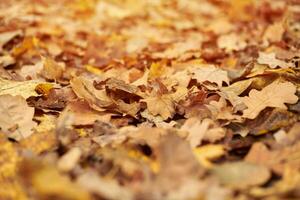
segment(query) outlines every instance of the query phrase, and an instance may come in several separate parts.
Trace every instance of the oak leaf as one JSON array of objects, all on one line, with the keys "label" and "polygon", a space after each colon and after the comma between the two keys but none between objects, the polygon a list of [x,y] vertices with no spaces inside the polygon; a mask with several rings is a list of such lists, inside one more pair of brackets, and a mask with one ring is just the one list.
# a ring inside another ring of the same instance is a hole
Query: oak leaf
[{"label": "oak leaf", "polygon": [[276,58],[276,54],[274,52],[270,53],[259,52],[259,56],[257,60],[258,63],[261,64],[267,65],[271,68],[273,69],[277,67],[283,68],[287,68],[292,67],[291,64],[284,61],[280,60]]},{"label": "oak leaf", "polygon": [[249,96],[243,97],[242,99],[243,103],[247,106],[247,109],[243,111],[243,117],[247,118],[252,119],[256,118],[261,111],[267,107],[274,107],[286,109],[287,108],[285,104],[286,103],[293,104],[297,102],[299,98],[295,95],[296,89],[296,88],[292,83],[288,82],[281,83],[276,81],[269,85],[264,88],[260,91],[253,89],[249,92]]},{"label": "oak leaf", "polygon": [[198,82],[202,83],[206,81],[213,83],[215,83],[220,87],[221,87],[223,82],[229,84],[229,80],[228,76],[227,71],[223,70],[212,65],[209,65],[201,67],[197,68],[194,68],[189,71],[193,73],[193,78],[195,78]]}]

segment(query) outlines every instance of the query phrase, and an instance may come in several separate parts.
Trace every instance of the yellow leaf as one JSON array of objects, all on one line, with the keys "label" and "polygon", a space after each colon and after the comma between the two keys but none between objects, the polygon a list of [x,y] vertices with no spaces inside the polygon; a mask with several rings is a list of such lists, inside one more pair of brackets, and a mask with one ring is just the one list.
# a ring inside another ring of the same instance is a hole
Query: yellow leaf
[{"label": "yellow leaf", "polygon": [[132,150],[128,151],[128,153],[129,157],[140,160],[142,160],[148,164],[149,164],[152,171],[156,173],[159,171],[159,163],[156,161],[152,160],[144,155],[139,151],[135,150]]},{"label": "yellow leaf", "polygon": [[45,197],[53,195],[53,196],[60,197],[63,199],[84,200],[90,200],[91,198],[89,194],[89,193],[82,189],[78,186],[70,181],[68,177],[66,176],[61,175],[54,167],[46,166],[36,170],[33,175],[32,178],[32,184],[34,188],[41,197]]},{"label": "yellow leaf", "polygon": [[85,65],[85,69],[91,73],[98,75],[102,75],[103,73],[103,71],[98,68],[94,67],[96,66],[89,65]]},{"label": "yellow leaf", "polygon": [[14,96],[20,95],[21,96],[26,99],[29,97],[34,96],[38,96],[38,94],[35,90],[38,85],[42,83],[42,82],[37,81],[33,80],[27,81],[13,81],[7,80],[0,78],[0,95],[8,94]]},{"label": "yellow leaf", "polygon": [[154,78],[158,77],[162,75],[164,71],[164,69],[163,65],[162,65],[159,63],[152,63],[150,68],[149,75],[150,78]]},{"label": "yellow leaf", "polygon": [[39,39],[35,37],[28,37],[24,39],[22,43],[18,46],[14,48],[12,52],[14,56],[18,56],[24,53],[29,50],[33,50],[35,48],[39,46]]},{"label": "yellow leaf", "polygon": [[53,84],[49,83],[41,83],[39,84],[35,87],[35,91],[38,93],[43,95],[44,96],[48,96],[50,92],[50,91],[53,87]]},{"label": "yellow leaf", "polygon": [[197,148],[193,149],[193,152],[195,156],[201,164],[203,166],[207,168],[211,168],[213,165],[210,161],[210,160],[218,158],[224,155],[225,153],[225,151],[222,145],[207,145]]}]

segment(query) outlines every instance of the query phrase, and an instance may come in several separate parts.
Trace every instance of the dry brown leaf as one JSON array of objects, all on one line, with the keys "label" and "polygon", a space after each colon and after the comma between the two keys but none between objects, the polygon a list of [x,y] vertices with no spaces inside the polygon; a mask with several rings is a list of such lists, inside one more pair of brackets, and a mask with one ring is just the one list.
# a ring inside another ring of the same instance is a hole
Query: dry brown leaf
[{"label": "dry brown leaf", "polygon": [[175,107],[174,103],[172,99],[169,95],[160,95],[162,96],[150,97],[143,100],[147,104],[147,108],[151,114],[152,114],[155,116],[159,115],[165,120],[171,117],[175,114]]},{"label": "dry brown leaf", "polygon": [[220,101],[212,101],[207,105],[206,106],[211,112],[213,116],[213,118],[218,119],[226,120],[230,120],[241,121],[241,116],[232,114],[234,113],[233,107],[229,106],[226,101],[222,96],[219,100]]},{"label": "dry brown leaf", "polygon": [[[201,181],[197,178],[203,175],[204,171],[203,169],[194,156],[192,151],[188,144],[183,140],[179,137],[174,134],[170,134],[167,136],[163,137],[161,142],[158,148],[158,159],[160,168],[158,173],[152,181],[146,182],[147,183],[141,187],[143,187],[140,196],[144,198],[157,199],[175,200],[186,199],[191,199],[195,198],[199,195],[201,187]],[[190,188],[194,188],[190,190]]]},{"label": "dry brown leaf", "polygon": [[243,111],[243,117],[251,119],[254,119],[261,111],[267,107],[274,107],[286,109],[287,108],[285,104],[286,103],[293,104],[297,102],[299,98],[295,95],[296,89],[296,87],[290,82],[279,82],[275,81],[269,85],[264,88],[260,91],[253,89],[249,92],[249,96],[247,97],[243,97],[242,99],[243,103],[247,106],[247,109]]},{"label": "dry brown leaf", "polygon": [[281,22],[277,22],[269,26],[268,27],[265,32],[263,37],[264,39],[269,41],[272,42],[278,42],[282,40],[282,36],[283,36],[285,30],[284,29],[283,23]]},{"label": "dry brown leaf", "polygon": [[240,98],[239,95],[243,92],[252,84],[253,80],[251,79],[246,79],[248,80],[239,81],[234,83],[227,87],[223,87],[219,90],[221,90],[219,94],[226,99],[235,107],[239,106],[242,102],[241,96]]},{"label": "dry brown leaf", "polygon": [[107,95],[105,90],[98,90],[94,87],[93,82],[92,80],[86,78],[81,76],[82,77],[77,77],[72,79],[70,82],[71,85],[73,90],[79,98],[81,98],[87,101],[92,108],[99,111],[104,111],[105,109],[104,108],[112,105],[113,104],[111,100]]},{"label": "dry brown leaf", "polygon": [[47,79],[50,80],[56,80],[60,79],[63,75],[64,67],[51,58],[47,57],[44,57],[42,58],[43,62],[43,68],[41,72],[41,75]]},{"label": "dry brown leaf", "polygon": [[109,122],[110,119],[112,114],[105,113],[96,111],[90,108],[86,102],[80,101],[76,101],[78,102],[70,102],[64,110],[62,114],[60,115],[68,115],[71,117],[72,125],[76,126],[85,125],[92,125],[97,120],[105,122]]},{"label": "dry brown leaf", "polygon": [[20,96],[2,95],[0,97],[0,123],[1,131],[3,131],[8,137],[13,138],[17,140],[21,140],[31,135],[33,131],[32,129],[36,126],[36,122],[32,121],[34,114],[34,108],[28,106],[27,103],[24,98]]}]

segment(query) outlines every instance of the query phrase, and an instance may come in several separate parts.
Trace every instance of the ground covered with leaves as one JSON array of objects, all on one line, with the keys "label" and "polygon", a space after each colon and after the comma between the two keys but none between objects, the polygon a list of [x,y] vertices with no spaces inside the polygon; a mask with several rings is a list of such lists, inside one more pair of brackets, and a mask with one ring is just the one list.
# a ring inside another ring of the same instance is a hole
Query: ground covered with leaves
[{"label": "ground covered with leaves", "polygon": [[296,0],[1,0],[0,6],[0,200],[209,200],[293,200],[300,199],[300,68],[300,2]]}]

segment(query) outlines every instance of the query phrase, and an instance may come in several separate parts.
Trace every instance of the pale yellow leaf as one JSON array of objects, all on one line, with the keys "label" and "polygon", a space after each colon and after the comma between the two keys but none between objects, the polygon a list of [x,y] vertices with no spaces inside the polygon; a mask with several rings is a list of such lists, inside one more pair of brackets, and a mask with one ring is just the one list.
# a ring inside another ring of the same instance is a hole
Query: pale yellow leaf
[{"label": "pale yellow leaf", "polygon": [[0,78],[0,95],[8,94],[11,95],[15,96],[19,95],[26,99],[29,97],[34,96],[38,96],[37,92],[35,90],[36,86],[43,82],[31,80],[29,81],[13,81],[7,80]]},{"label": "pale yellow leaf", "polygon": [[286,62],[282,60],[280,60],[276,58],[276,54],[274,52],[270,53],[259,52],[259,56],[257,60],[258,63],[261,64],[267,65],[271,68],[273,69],[277,67],[284,68],[288,68],[293,66],[291,64]]},{"label": "pale yellow leaf", "polygon": [[206,81],[213,83],[215,83],[220,87],[221,87],[223,82],[229,84],[229,80],[228,76],[227,71],[223,70],[212,65],[206,65],[195,68],[193,68],[189,71],[193,73],[193,78],[197,80],[198,82],[202,83]]}]

